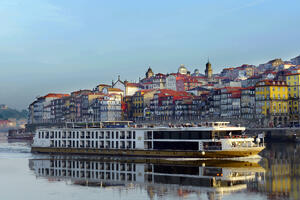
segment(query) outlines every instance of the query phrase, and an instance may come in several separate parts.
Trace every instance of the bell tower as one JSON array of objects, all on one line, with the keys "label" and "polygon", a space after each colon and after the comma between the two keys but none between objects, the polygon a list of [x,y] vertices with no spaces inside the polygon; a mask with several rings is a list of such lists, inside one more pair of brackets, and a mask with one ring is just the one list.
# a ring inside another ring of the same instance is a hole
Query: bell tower
[{"label": "bell tower", "polygon": [[208,62],[206,64],[205,74],[206,78],[211,79],[212,77],[212,73],[213,73],[211,64],[208,59]]},{"label": "bell tower", "polygon": [[145,75],[146,75],[146,78],[150,78],[150,77],[154,76],[154,74],[150,66],[149,67]]}]

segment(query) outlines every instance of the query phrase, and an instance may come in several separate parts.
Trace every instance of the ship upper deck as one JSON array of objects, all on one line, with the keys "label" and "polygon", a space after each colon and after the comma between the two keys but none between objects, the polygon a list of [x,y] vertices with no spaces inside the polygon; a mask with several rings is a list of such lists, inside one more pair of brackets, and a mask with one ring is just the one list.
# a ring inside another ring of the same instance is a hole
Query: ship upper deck
[{"label": "ship upper deck", "polygon": [[38,130],[45,130],[62,129],[67,130],[74,129],[72,130],[91,129],[110,130],[115,129],[129,130],[162,131],[244,131],[245,127],[229,125],[229,122],[204,122],[196,124],[192,123],[174,124],[163,125],[151,124],[134,124],[130,121],[106,121],[106,122],[80,123],[67,123],[62,127],[41,128]]}]

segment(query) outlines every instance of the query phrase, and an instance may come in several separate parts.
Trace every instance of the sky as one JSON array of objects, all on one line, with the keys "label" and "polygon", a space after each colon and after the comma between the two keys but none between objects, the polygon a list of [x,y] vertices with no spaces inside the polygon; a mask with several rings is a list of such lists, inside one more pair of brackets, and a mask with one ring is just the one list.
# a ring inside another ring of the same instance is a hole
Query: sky
[{"label": "sky", "polygon": [[125,0],[87,0],[0,0],[0,104],[6,104],[11,107],[19,109],[26,109],[35,98],[51,92],[58,93],[68,93],[80,89],[91,89],[101,83],[110,83],[120,75],[122,80],[138,81],[139,77],[143,78],[149,64],[155,73],[177,72],[178,67],[183,64],[191,71],[197,68],[203,73],[208,57],[212,65],[214,72],[219,72],[225,67],[235,67],[244,64],[260,64],[275,58],[280,58],[287,60],[300,55],[300,28],[299,24],[300,14],[300,0],[176,0]]}]

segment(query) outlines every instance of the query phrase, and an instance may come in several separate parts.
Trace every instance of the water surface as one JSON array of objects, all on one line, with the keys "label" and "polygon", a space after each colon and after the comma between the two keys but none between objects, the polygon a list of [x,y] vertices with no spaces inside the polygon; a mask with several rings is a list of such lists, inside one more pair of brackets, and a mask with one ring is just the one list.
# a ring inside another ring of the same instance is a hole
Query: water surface
[{"label": "water surface", "polygon": [[299,199],[300,171],[299,153],[300,145],[294,144],[277,144],[269,145],[262,155],[264,157],[258,164],[254,161],[217,161],[202,160],[198,161],[180,160],[145,160],[141,159],[127,160],[123,158],[96,157],[52,156],[31,154],[29,145],[23,142],[8,143],[4,137],[0,137],[0,177],[1,199],[59,200],[88,199],[228,199],[232,200],[263,199]]}]

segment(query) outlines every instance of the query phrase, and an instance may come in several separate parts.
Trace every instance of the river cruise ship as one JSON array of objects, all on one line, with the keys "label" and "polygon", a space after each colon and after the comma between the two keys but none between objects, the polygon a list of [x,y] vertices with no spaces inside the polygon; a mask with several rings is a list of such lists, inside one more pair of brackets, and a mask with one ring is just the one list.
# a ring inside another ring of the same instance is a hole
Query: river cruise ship
[{"label": "river cruise ship", "polygon": [[227,158],[253,156],[257,154],[264,149],[264,145],[258,138],[248,137],[244,135],[245,127],[230,126],[228,122],[207,122],[195,125],[188,124],[180,125],[170,125],[166,127],[144,126],[131,125],[130,122],[108,122],[100,123],[97,127],[94,123],[91,125],[86,125],[85,127],[72,125],[72,127],[67,126],[63,128],[42,128],[37,130],[34,139],[31,150],[38,153],[85,154],[136,156],[167,157],[204,158]]}]

